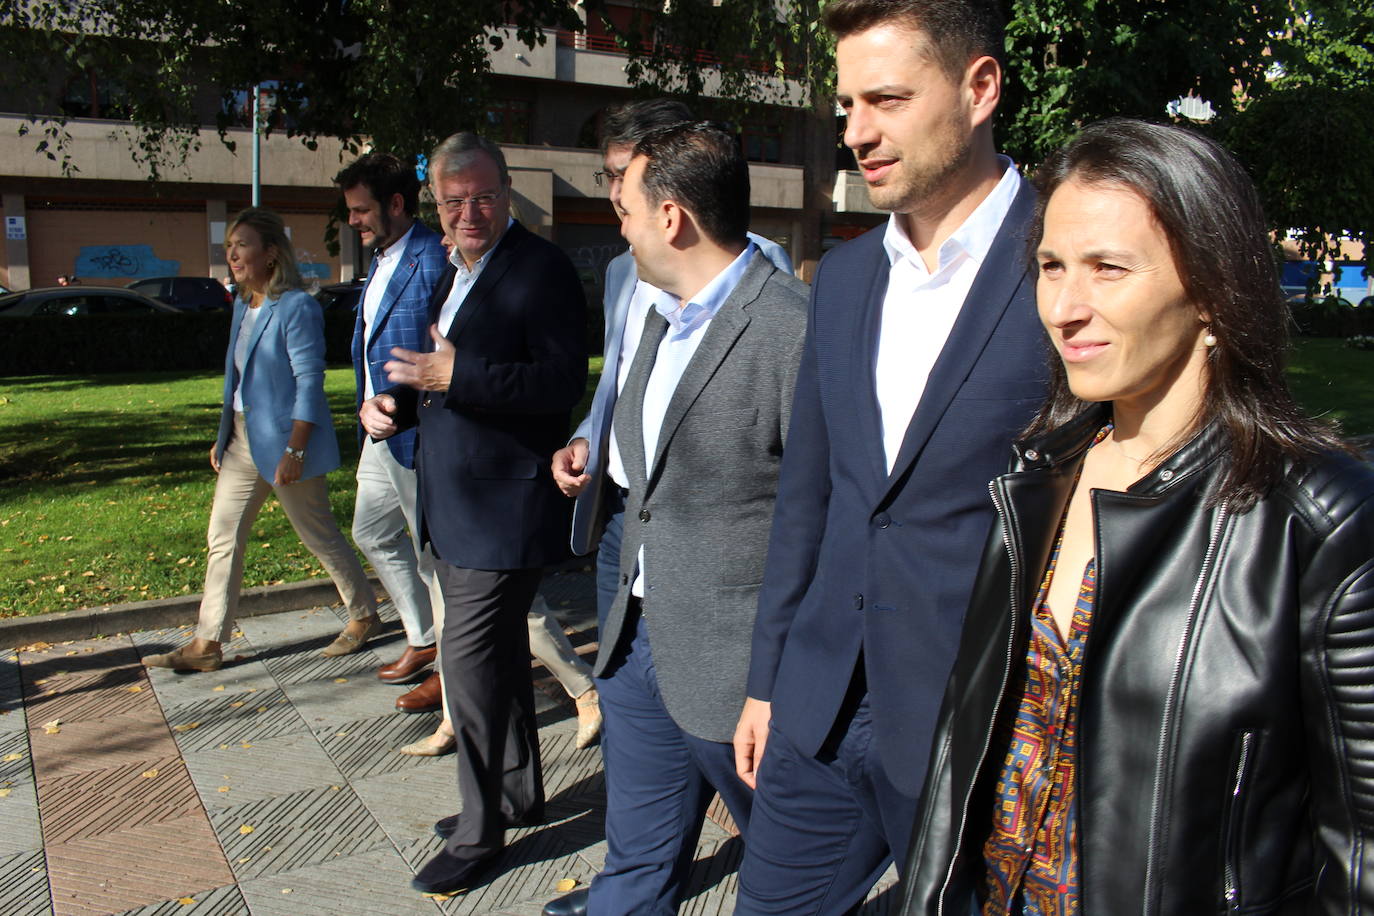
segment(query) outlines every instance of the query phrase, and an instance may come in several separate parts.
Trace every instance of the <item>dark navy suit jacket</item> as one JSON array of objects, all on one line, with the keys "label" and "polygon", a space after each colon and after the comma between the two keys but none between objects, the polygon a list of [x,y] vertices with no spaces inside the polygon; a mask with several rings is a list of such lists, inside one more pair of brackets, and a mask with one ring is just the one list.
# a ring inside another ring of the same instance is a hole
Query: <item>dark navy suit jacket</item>
[{"label": "dark navy suit jacket", "polygon": [[[573,265],[562,250],[516,223],[505,232],[458,312],[447,335],[457,351],[451,381],[446,392],[421,392],[402,386],[388,390],[398,402],[398,425],[419,424],[416,456],[422,535],[442,560],[458,567],[487,570],[536,568],[566,558],[570,503],[553,483],[550,467],[551,454],[565,444],[572,410],[584,394],[587,372],[585,295]],[[457,272],[450,264],[436,285],[430,305],[430,323],[436,321]]]},{"label": "dark navy suit jacket", "polygon": [[748,695],[772,702],[772,723],[806,754],[818,753],[835,723],[861,661],[870,701],[877,749],[889,781],[912,798],[919,793],[936,718],[993,510],[987,483],[1006,469],[1014,436],[1029,420],[1045,395],[1046,345],[1034,306],[1034,286],[1025,269],[1025,231],[1033,209],[1034,191],[1024,180],[934,367],[890,475],[886,469],[874,376],[877,334],[889,270],[881,226],[827,254],[813,286],[808,336],[800,367],[752,649]]},{"label": "dark navy suit jacket", "polygon": [[[368,340],[363,340],[363,303],[367,286],[359,298],[351,351],[355,372],[357,408],[361,407],[364,394],[364,372],[370,372],[374,392],[383,392],[390,387],[383,365],[392,358],[391,349],[397,347],[418,351],[432,349],[429,333],[428,309],[436,282],[448,266],[447,257],[438,235],[416,220],[399,262],[391,276],[369,331]],[[390,437],[387,443],[398,463],[407,468],[413,468],[414,432],[407,430]],[[360,423],[357,428],[358,443],[361,448],[364,433]],[[370,286],[376,266],[375,259],[367,281]]]}]

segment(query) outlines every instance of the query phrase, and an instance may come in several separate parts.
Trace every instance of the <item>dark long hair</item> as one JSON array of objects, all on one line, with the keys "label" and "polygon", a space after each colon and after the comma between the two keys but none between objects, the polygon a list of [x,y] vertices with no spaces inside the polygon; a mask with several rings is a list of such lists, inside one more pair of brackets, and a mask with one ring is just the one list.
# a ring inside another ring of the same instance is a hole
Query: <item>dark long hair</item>
[{"label": "dark long hair", "polygon": [[[1189,130],[1128,119],[1110,119],[1091,125],[1043,164],[1035,179],[1040,192],[1032,238],[1032,255],[1043,235],[1045,207],[1057,187],[1070,180],[1128,189],[1142,196],[1167,238],[1178,274],[1191,301],[1210,317],[1209,326],[1218,343],[1209,349],[1202,403],[1187,436],[1169,446],[1175,449],[1199,430],[1215,422],[1224,432],[1231,463],[1220,492],[1212,496],[1243,510],[1268,491],[1281,474],[1284,460],[1328,450],[1349,450],[1330,426],[1304,415],[1292,397],[1284,375],[1289,321],[1258,196],[1248,175],[1223,147]],[[1090,407],[1071,392],[1062,363],[1056,354],[1050,361],[1050,397],[1027,431],[1029,436],[1061,426]]]}]

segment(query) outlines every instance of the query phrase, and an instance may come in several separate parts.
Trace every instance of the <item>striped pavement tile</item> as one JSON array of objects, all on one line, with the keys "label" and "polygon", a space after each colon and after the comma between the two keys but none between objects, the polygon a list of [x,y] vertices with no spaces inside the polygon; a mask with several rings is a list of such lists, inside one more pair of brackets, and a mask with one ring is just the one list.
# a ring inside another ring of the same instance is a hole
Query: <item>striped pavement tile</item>
[{"label": "striped pavement tile", "polygon": [[33,849],[22,853],[0,856],[0,911],[7,916],[52,916],[52,909],[48,886],[45,856],[42,849]]},{"label": "striped pavement tile", "polygon": [[426,759],[427,765],[352,781],[351,784],[366,807],[394,843],[404,843],[431,836],[434,821],[460,811],[457,788],[454,755]]},{"label": "striped pavement tile", "polygon": [[262,654],[258,656],[271,672],[278,683],[284,685],[319,680],[331,681],[337,678],[360,678],[364,676],[375,676],[375,670],[384,663],[375,653],[366,649],[347,655],[333,658],[325,658],[318,653],[333,637],[326,639],[319,640],[307,650],[283,654]]},{"label": "striped pavement tile", "polygon": [[438,722],[438,716],[393,713],[389,715],[344,722],[314,731],[318,740],[346,778],[355,780],[424,766],[429,758],[411,757],[397,753],[398,748],[431,734]]},{"label": "striped pavement tile", "polygon": [[439,916],[440,910],[434,901],[413,891],[408,884],[412,874],[393,848],[388,847],[299,869],[288,874],[244,880],[239,886],[254,916],[386,916]]},{"label": "striped pavement tile", "polygon": [[33,685],[27,698],[27,714],[34,723],[54,720],[75,721],[105,718],[122,715],[135,714],[153,700],[148,682],[141,667],[126,665],[119,668],[80,672],[43,678]]},{"label": "striped pavement tile", "polygon": [[213,811],[209,815],[231,866],[240,879],[280,874],[389,845],[388,838],[352,789],[345,784],[308,790]]},{"label": "striped pavement tile", "polygon": [[[0,780],[0,826],[0,858],[42,848],[43,842],[39,814],[37,787],[30,777],[19,783]],[[0,913],[8,912],[0,906]]]},{"label": "striped pavement tile", "polygon": [[150,697],[150,702],[127,714],[101,719],[92,719],[72,722],[49,720],[49,724],[36,721],[28,731],[36,776],[41,780],[128,764],[164,759],[177,756],[176,744],[167,730],[160,708]]},{"label": "striped pavement tile", "polygon": [[292,734],[252,742],[226,743],[202,751],[188,752],[183,757],[206,810],[214,810],[343,782],[344,778],[314,737],[309,734]]},{"label": "striped pavement tile", "polygon": [[125,911],[118,916],[253,916],[236,885],[226,885],[208,890],[187,893],[176,899],[163,901]]},{"label": "striped pavement tile", "polygon": [[141,824],[175,821],[202,814],[203,808],[182,759],[176,756],[39,780],[38,791],[43,818],[45,843],[49,845],[65,843],[83,837],[93,837]]},{"label": "striped pavement tile", "polygon": [[308,732],[308,727],[280,689],[272,689],[230,695],[227,691],[209,698],[166,706],[165,712],[166,721],[182,752],[199,751],[225,744],[245,744],[278,736]]},{"label": "striped pavement tile", "polygon": [[231,884],[234,879],[215,836],[202,812],[179,820],[152,823],[45,847],[55,916],[102,916],[181,897],[201,889]]}]

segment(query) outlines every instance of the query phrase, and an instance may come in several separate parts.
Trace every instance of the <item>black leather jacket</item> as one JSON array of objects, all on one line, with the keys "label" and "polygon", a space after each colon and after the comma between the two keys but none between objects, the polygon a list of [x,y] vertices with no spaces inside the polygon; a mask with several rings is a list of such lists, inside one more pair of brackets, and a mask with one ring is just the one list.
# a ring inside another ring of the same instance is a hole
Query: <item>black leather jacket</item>
[{"label": "black leather jacket", "polygon": [[[1088,916],[1211,914],[1374,913],[1374,470],[1347,455],[1324,456],[1290,468],[1280,483],[1247,513],[1208,504],[1225,468],[1217,430],[1206,430],[1126,493],[1095,491],[1097,582],[1094,615],[1083,664],[1077,763],[1082,912]],[[1094,411],[1042,439],[1018,445],[1014,470],[990,485],[999,516],[985,553],[944,702],[902,889],[903,914],[965,914],[986,877],[981,848],[991,824],[993,778],[1004,751],[992,736],[998,717],[1016,714],[1007,687],[1023,676],[1031,606],[1079,465],[1106,413]]]}]

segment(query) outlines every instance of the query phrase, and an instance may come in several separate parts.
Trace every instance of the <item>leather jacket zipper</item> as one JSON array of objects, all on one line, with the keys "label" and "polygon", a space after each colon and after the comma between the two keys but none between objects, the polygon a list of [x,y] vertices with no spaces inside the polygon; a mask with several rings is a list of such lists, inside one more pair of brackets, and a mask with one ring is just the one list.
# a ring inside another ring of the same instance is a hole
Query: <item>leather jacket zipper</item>
[{"label": "leather jacket zipper", "polygon": [[1238,760],[1233,780],[1225,840],[1224,894],[1228,910],[1232,912],[1238,911],[1239,896],[1238,875],[1240,817],[1243,803],[1241,794],[1248,775],[1254,732],[1246,732],[1242,735]]},{"label": "leather jacket zipper", "polygon": [[1182,636],[1179,642],[1169,689],[1165,704],[1156,761],[1149,828],[1149,842],[1145,872],[1143,916],[1157,912],[1154,889],[1161,845],[1160,830],[1164,790],[1164,775],[1184,661],[1192,636],[1203,590],[1215,560],[1221,533],[1228,516],[1228,505],[1223,502],[1218,511],[1209,539],[1208,547],[1193,590]]},{"label": "leather jacket zipper", "polygon": [[[1005,654],[1002,681],[978,758],[975,774],[982,770],[991,742],[1004,697],[1014,660],[1013,655],[1018,616],[1016,611],[1019,593],[1020,566],[1012,543],[1011,531],[1004,505],[994,480],[989,483],[989,490],[1002,525],[1002,539],[1008,555],[1010,568],[1009,578],[1012,613]],[[951,859],[937,902],[937,916],[943,916],[945,899],[951,884],[957,860],[956,856]],[[953,835],[957,845],[966,828],[973,786],[972,781],[962,803],[958,829]]]}]

